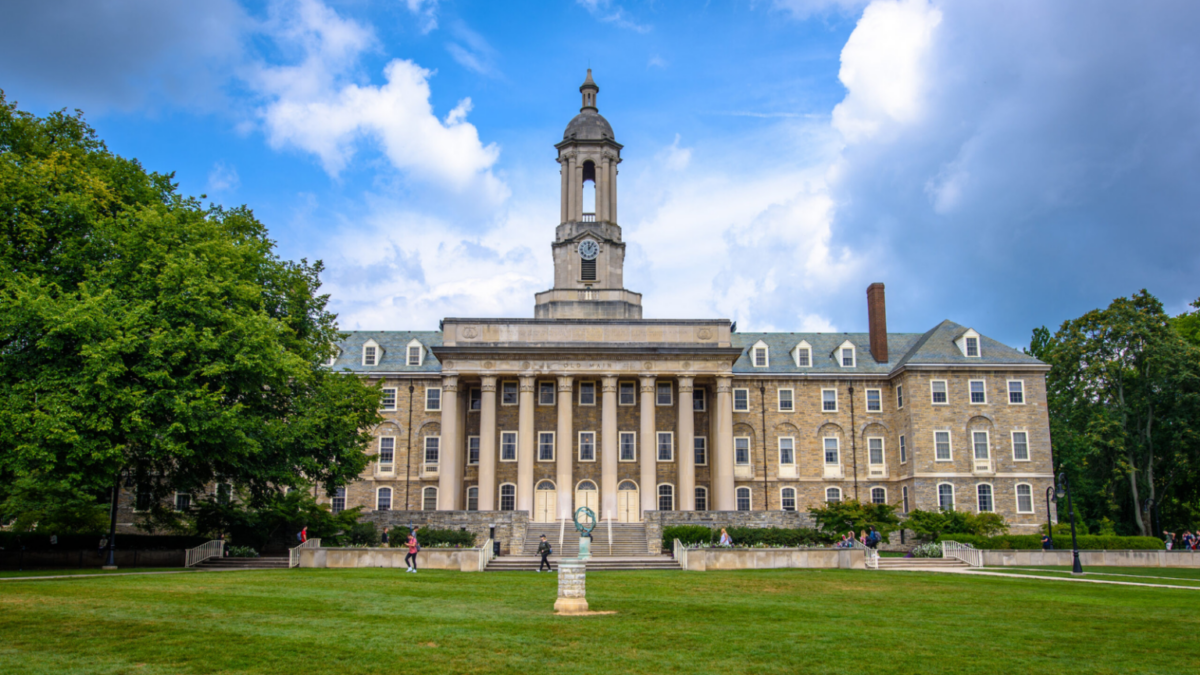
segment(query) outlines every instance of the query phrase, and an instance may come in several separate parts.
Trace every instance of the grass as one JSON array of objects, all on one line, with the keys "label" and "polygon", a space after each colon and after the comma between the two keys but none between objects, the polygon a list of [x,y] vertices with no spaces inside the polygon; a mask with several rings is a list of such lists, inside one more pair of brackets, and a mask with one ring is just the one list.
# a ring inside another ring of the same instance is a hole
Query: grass
[{"label": "grass", "polygon": [[594,610],[614,610],[618,614],[580,618],[553,616],[556,576],[517,572],[474,574],[434,571],[308,569],[115,577],[103,579],[11,582],[0,583],[0,673],[145,673],[288,673],[354,675],[369,673],[916,673],[1136,673],[1179,672],[1178,645],[1192,642],[1200,624],[1193,591],[944,574],[817,570],[777,570],[694,573],[670,572],[594,572],[588,575],[588,598]]},{"label": "grass", "polygon": [[[1178,583],[1182,585],[1200,585],[1200,568],[1119,567],[1084,566],[1085,578],[1093,578],[1118,581],[1154,583]],[[1027,575],[1071,576],[1071,566],[1031,566],[1018,568],[1006,567],[989,567],[985,570]]]},{"label": "grass", "polygon": [[136,568],[131,567],[114,570],[103,570],[99,568],[83,568],[20,570],[0,570],[0,578],[81,575],[125,574],[147,572],[192,572],[196,570],[188,570],[181,567],[165,568]]}]

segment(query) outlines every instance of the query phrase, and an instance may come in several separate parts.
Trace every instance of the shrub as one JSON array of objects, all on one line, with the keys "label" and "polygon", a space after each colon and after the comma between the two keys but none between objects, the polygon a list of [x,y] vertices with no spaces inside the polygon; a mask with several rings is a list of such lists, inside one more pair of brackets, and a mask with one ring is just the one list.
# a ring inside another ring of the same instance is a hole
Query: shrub
[{"label": "shrub", "polygon": [[900,518],[896,515],[894,506],[886,504],[863,503],[856,500],[830,503],[822,508],[813,508],[809,511],[823,533],[830,537],[839,537],[851,529],[857,533],[872,526],[881,534],[886,542],[888,535],[899,528]]},{"label": "shrub", "polygon": [[927,511],[917,509],[910,511],[902,527],[913,530],[920,538],[928,540],[937,540],[939,536],[946,532],[968,533],[972,535],[985,537],[999,535],[1008,532],[1008,525],[1002,515],[995,513],[974,513],[953,510]]},{"label": "shrub", "polygon": [[259,556],[258,552],[251,547],[245,546],[232,546],[228,548],[228,555],[231,557],[246,557],[255,558]]},{"label": "shrub", "polygon": [[[475,536],[471,531],[444,529],[434,529],[420,526],[417,530],[417,539],[422,547],[455,547],[470,548],[475,546]],[[398,547],[404,545],[409,535],[410,531],[408,527],[401,526],[396,528],[390,533],[392,537],[392,545]]]},{"label": "shrub", "polygon": [[[937,541],[952,540],[981,549],[1016,550],[1023,550],[1041,549],[1041,535],[1007,535],[991,537],[983,537],[967,533],[948,533],[940,536]],[[1164,548],[1162,540],[1152,537],[1131,537],[1088,535],[1077,536],[1080,550],[1160,550]],[[1057,534],[1052,537],[1055,549],[1071,550],[1072,544],[1070,535],[1062,536]]]},{"label": "shrub", "polygon": [[939,558],[944,557],[940,543],[934,542],[929,542],[915,547],[912,551],[913,557],[920,558]]},{"label": "shrub", "polygon": [[[51,535],[7,532],[0,532],[0,549],[13,550],[23,547],[27,550],[99,550],[101,541],[107,539],[105,534],[79,535],[56,535],[56,543],[51,545]],[[173,550],[193,548],[209,541],[209,537],[166,535],[119,534],[116,539],[117,548],[121,550]]]},{"label": "shrub", "polygon": [[[814,529],[804,528],[759,528],[731,527],[726,529],[735,546],[788,547],[808,547],[825,545],[832,542],[835,538]],[[702,526],[687,525],[664,528],[663,545],[665,550],[670,550],[676,538],[686,545],[715,544],[719,539],[719,529],[712,529]]]},{"label": "shrub", "polygon": [[718,532],[706,526],[694,525],[679,525],[663,527],[663,550],[669,550],[673,547],[673,543],[677,539],[685,545],[706,544],[714,542],[718,536]]}]

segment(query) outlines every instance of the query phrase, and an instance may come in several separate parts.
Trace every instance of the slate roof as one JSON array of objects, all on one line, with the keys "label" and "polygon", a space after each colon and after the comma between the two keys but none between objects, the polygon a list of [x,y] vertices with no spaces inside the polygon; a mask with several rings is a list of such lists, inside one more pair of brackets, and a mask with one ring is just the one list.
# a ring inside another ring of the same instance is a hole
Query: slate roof
[{"label": "slate roof", "polygon": [[[438,331],[352,331],[346,339],[338,343],[341,353],[331,367],[338,371],[348,369],[354,372],[440,372],[441,364],[428,348],[442,346],[442,333]],[[373,338],[383,349],[381,357],[375,366],[362,366],[362,352],[364,344]],[[426,350],[421,366],[407,366],[407,346],[414,338],[421,342]]]},{"label": "slate roof", "polygon": [[[888,333],[889,362],[877,363],[870,353],[868,333],[732,333],[731,345],[744,350],[732,366],[735,374],[876,374],[883,376],[904,365],[1039,365],[1040,361],[1017,350],[984,336],[980,336],[981,357],[966,357],[953,342],[969,329],[947,320],[925,333]],[[343,351],[332,367],[337,370],[348,369],[354,372],[440,372],[440,363],[428,348],[442,346],[442,333],[438,331],[356,331],[338,345]],[[374,339],[384,350],[378,366],[362,366],[362,347],[368,339]],[[414,337],[426,347],[426,354],[422,366],[406,366],[406,346]],[[751,362],[750,348],[761,340],[769,347],[769,367],[756,369]],[[792,349],[803,340],[811,345],[812,367],[797,367],[791,355]],[[851,368],[840,367],[837,350],[847,339],[856,347],[856,366]]]}]

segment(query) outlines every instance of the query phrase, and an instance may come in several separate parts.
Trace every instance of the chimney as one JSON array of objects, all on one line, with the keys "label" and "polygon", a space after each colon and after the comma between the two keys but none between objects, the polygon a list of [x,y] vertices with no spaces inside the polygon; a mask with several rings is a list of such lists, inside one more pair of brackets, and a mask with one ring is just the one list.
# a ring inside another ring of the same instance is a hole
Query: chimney
[{"label": "chimney", "polygon": [[886,363],[888,359],[886,313],[884,283],[875,282],[871,284],[867,289],[870,350],[873,357],[878,363]]}]

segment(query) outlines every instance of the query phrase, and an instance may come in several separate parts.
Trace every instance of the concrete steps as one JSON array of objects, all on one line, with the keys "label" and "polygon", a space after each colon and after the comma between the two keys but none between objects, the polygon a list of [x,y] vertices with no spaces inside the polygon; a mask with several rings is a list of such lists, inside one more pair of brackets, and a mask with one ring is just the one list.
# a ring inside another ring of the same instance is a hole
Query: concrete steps
[{"label": "concrete steps", "polygon": [[[633,570],[682,570],[677,561],[668,556],[659,556],[641,555],[643,556],[601,557],[593,557],[586,562],[586,571]],[[486,572],[504,571],[536,571],[540,563],[540,556],[505,556],[491,560],[485,569]],[[549,558],[551,568],[556,571],[560,557],[556,555]]]},{"label": "concrete steps", "polygon": [[289,557],[282,557],[259,557],[255,558],[243,557],[210,558],[195,566],[195,569],[220,570],[249,570],[272,569],[289,569]]},{"label": "concrete steps", "polygon": [[[646,537],[645,525],[641,523],[612,523],[611,551],[610,548],[608,524],[600,523],[592,532],[591,554],[593,558],[606,557],[636,557],[649,555],[649,549]],[[559,523],[529,523],[524,545],[518,555],[527,556],[536,556],[540,535],[545,534],[554,552],[554,557],[576,557],[578,553],[578,535],[572,524],[567,524],[561,548],[559,544]]]},{"label": "concrete steps", "polygon": [[878,562],[878,570],[904,570],[908,571],[958,569],[967,569],[971,568],[966,562],[952,558],[911,558],[879,557]]}]

